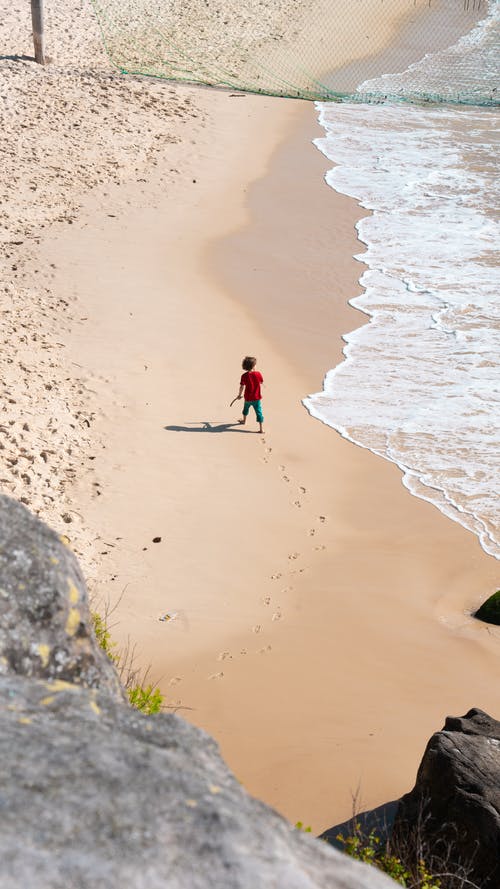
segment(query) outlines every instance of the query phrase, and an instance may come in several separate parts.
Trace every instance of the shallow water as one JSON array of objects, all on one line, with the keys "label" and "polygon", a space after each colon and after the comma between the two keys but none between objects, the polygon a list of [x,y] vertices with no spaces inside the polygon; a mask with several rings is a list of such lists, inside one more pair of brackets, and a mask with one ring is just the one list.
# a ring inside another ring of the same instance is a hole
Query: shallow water
[{"label": "shallow water", "polygon": [[[498,112],[494,108],[441,106],[423,107],[399,104],[350,105],[319,104],[320,122],[327,134],[315,144],[337,165],[325,177],[332,188],[355,198],[372,213],[358,223],[359,240],[366,246],[355,257],[365,264],[360,280],[365,292],[350,302],[369,316],[369,322],[346,336],[345,361],[326,374],[323,391],[305,399],[307,410],[347,438],[400,465],[407,489],[439,507],[444,513],[477,534],[485,551],[500,558],[499,462],[500,452],[500,308],[497,246],[499,242]],[[426,57],[416,74],[422,84],[426,65],[434,79],[437,57]],[[402,75],[408,88],[408,72]]]}]

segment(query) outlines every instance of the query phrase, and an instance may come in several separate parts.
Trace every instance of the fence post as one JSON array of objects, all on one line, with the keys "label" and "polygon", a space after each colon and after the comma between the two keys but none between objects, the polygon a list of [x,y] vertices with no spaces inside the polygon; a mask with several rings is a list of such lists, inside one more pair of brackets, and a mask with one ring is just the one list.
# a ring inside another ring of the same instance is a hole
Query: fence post
[{"label": "fence post", "polygon": [[43,0],[31,0],[31,7],[32,25],[35,57],[35,61],[40,64],[45,64],[45,47],[44,32],[43,9]]}]

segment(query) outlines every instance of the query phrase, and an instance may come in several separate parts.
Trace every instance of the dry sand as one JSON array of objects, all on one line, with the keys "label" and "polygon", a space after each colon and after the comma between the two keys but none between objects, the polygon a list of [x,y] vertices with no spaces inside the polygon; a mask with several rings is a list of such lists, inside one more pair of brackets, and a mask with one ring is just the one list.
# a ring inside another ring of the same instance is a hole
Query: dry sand
[{"label": "dry sand", "polygon": [[[51,225],[72,226],[84,196],[100,186],[104,202],[107,186],[142,179],[163,158],[168,147],[181,140],[188,126],[191,139],[202,124],[202,112],[193,106],[193,93],[179,93],[170,85],[118,77],[111,67],[89,6],[81,0],[45,4],[48,52],[55,60],[45,68],[34,64],[29,4],[16,0],[1,14],[0,33],[4,55],[0,59],[2,126],[0,133],[1,231],[0,287],[3,336],[0,363],[3,398],[0,418],[1,483],[3,492],[15,496],[56,527],[69,531],[77,550],[83,554],[86,571],[92,571],[88,529],[67,489],[88,460],[93,444],[92,425],[100,406],[84,388],[79,368],[67,353],[67,332],[82,316],[74,313],[71,284],[56,293],[53,287],[54,268],[42,263],[37,250],[42,236],[52,238]],[[162,179],[174,176],[166,167]]]},{"label": "dry sand", "polygon": [[[426,739],[448,712],[462,712],[474,705],[496,712],[498,634],[475,623],[466,613],[495,588],[496,562],[484,554],[473,537],[403,490],[398,469],[347,443],[307,415],[300,402],[340,354],[340,335],[360,320],[344,301],[356,292],[359,267],[353,260],[356,205],[323,186],[324,158],[308,143],[315,134],[313,106],[112,77],[93,22],[77,2],[60,13],[59,40],[71,14],[78,37],[72,59],[58,55],[61,66],[43,72],[27,61],[2,60],[2,75],[17,95],[4,134],[12,148],[3,218],[10,256],[2,274],[3,322],[2,489],[19,497],[70,538],[81,557],[97,603],[115,605],[113,634],[122,645],[129,637],[172,705],[216,736],[230,765],[250,791],[318,830],[350,815],[350,793],[359,785],[365,806],[380,804],[409,788]],[[227,406],[236,393],[242,353],[257,352],[265,380],[266,435],[236,426],[238,410]],[[22,6],[17,1],[5,25],[13,42]],[[22,33],[14,52],[29,53],[27,34]],[[94,47],[92,69],[85,68],[89,43]]]}]

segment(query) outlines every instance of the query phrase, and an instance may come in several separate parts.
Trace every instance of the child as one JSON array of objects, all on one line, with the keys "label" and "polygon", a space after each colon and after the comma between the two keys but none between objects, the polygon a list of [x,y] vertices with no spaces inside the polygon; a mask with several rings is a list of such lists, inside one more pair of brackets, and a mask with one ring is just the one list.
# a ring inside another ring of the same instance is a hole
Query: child
[{"label": "child", "polygon": [[241,400],[244,390],[244,398],[243,417],[238,423],[244,425],[251,406],[254,408],[259,426],[259,433],[263,432],[263,418],[261,402],[261,384],[263,384],[263,378],[260,372],[255,370],[256,362],[256,358],[247,356],[242,363],[242,367],[245,372],[241,376],[239,393],[237,398]]}]

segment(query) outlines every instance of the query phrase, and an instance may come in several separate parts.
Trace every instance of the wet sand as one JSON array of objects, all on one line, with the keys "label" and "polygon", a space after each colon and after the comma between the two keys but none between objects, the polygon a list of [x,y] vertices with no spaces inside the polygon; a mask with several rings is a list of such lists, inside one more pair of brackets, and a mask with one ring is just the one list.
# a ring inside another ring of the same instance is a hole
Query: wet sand
[{"label": "wet sand", "polygon": [[[483,553],[474,537],[404,491],[397,469],[348,443],[307,415],[300,398],[318,388],[323,373],[341,357],[341,335],[361,320],[345,301],[356,292],[360,265],[354,261],[356,205],[322,184],[326,162],[310,142],[317,133],[313,105],[131,80],[117,81],[87,73],[72,79],[45,78],[28,68],[14,70],[28,120],[33,77],[45,102],[46,165],[39,164],[38,202],[14,188],[8,206],[13,272],[8,293],[9,331],[3,357],[7,372],[3,423],[5,490],[19,496],[69,538],[82,559],[97,609],[115,608],[109,620],[117,643],[135,645],[137,660],[160,685],[169,705],[212,733],[244,786],[295,821],[300,819],[318,831],[350,815],[351,795],[359,785],[362,806],[378,805],[410,788],[426,740],[448,715],[479,706],[495,714],[498,632],[475,623],[467,613],[496,588],[497,563]],[[237,427],[238,406],[228,407],[237,390],[242,355],[256,353],[264,376],[265,435]],[[110,108],[104,113],[96,98],[104,88]],[[83,99],[90,88],[100,116]],[[21,158],[29,164],[32,142],[26,141]]]},{"label": "wet sand", "polygon": [[[78,278],[78,301],[89,320],[71,338],[72,355],[98,380],[102,419],[96,421],[97,449],[91,473],[78,481],[74,495],[89,527],[98,528],[103,552],[96,595],[121,602],[112,617],[113,633],[122,645],[130,638],[172,707],[216,736],[229,763],[248,789],[294,820],[307,821],[318,831],[350,815],[351,795],[359,787],[363,806],[378,805],[410,788],[426,740],[448,715],[479,706],[494,713],[497,634],[474,622],[466,613],[495,588],[496,562],[484,554],[474,537],[407,493],[395,467],[354,446],[309,417],[299,401],[340,354],[341,334],[361,320],[344,302],[355,287],[360,267],[354,260],[356,206],[322,184],[323,157],[309,142],[316,132],[312,107],[264,100],[247,105],[236,134],[231,103],[246,101],[218,95],[216,147],[209,130],[199,135],[165,206],[154,181],[108,195],[105,206],[89,205],[74,232],[53,240],[45,259],[58,256],[62,288],[67,274]],[[257,353],[264,378],[265,436],[237,426],[238,406],[228,407],[236,392],[244,353]],[[252,166],[234,148],[259,130]],[[326,246],[321,236],[332,243],[331,263],[318,262]],[[274,152],[278,114],[283,142]]]}]

